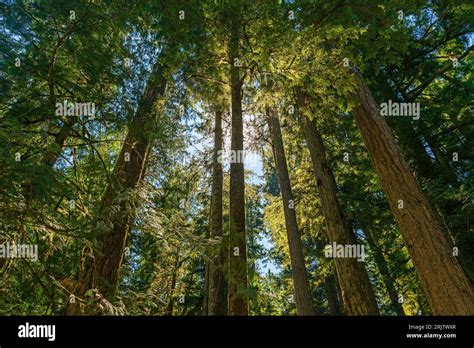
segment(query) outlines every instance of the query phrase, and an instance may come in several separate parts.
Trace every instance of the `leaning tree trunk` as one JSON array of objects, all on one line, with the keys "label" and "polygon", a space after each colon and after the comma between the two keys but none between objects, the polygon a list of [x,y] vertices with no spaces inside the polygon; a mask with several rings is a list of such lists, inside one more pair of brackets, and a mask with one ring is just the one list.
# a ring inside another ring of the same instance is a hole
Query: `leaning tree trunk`
[{"label": "leaning tree trunk", "polygon": [[[80,298],[90,289],[96,288],[103,297],[109,301],[114,299],[118,284],[120,267],[122,260],[128,234],[132,227],[133,213],[130,200],[130,196],[144,176],[146,160],[151,146],[151,137],[146,131],[153,122],[156,112],[155,108],[159,97],[163,95],[166,87],[166,81],[164,77],[164,68],[161,63],[157,62],[154,67],[143,96],[129,127],[128,132],[117,160],[109,183],[102,198],[100,207],[101,217],[105,220],[104,224],[110,227],[100,233],[96,241],[99,250],[93,258],[87,256],[75,287],[74,294]],[[69,303],[66,309],[66,314],[73,315],[87,313],[88,309],[80,305],[80,300],[73,303]]]},{"label": "leaning tree trunk", "polygon": [[[443,184],[458,190],[461,184],[455,172],[441,151],[436,136],[432,136],[425,131],[424,138],[424,142],[421,141],[419,135],[424,129],[414,130],[412,123],[406,122],[396,123],[396,129],[392,128],[401,146],[401,151],[405,154],[405,158],[413,160],[418,173],[423,179],[441,181]],[[458,260],[472,285],[474,282],[474,256],[471,251],[471,247],[474,236],[469,231],[469,213],[467,210],[462,210],[463,205],[460,198],[456,198],[445,199],[437,203],[434,213],[440,225],[446,221],[447,227],[445,236],[449,239],[452,237],[459,248]],[[413,102],[416,100],[410,99],[398,99],[395,91],[389,95],[394,101],[401,102]],[[455,216],[463,211],[465,219],[451,219],[450,216]],[[431,149],[435,157],[435,162],[431,159],[426,150],[426,146]],[[428,193],[428,198],[433,206],[433,200]]]},{"label": "leaning tree trunk", "polygon": [[224,289],[224,274],[225,250],[222,238],[223,234],[223,203],[222,199],[223,189],[223,171],[222,164],[219,160],[219,154],[222,149],[223,144],[222,125],[222,110],[216,110],[215,115],[214,143],[213,158],[213,167],[210,208],[210,222],[209,227],[211,239],[218,239],[218,245],[211,248],[211,253],[210,260],[208,264],[208,280],[207,315],[226,315],[226,301]]},{"label": "leaning tree trunk", "polygon": [[231,94],[232,114],[231,150],[236,155],[232,157],[237,159],[230,164],[230,218],[229,245],[228,300],[229,306],[228,311],[229,315],[248,315],[248,297],[246,293],[247,287],[247,256],[245,222],[245,191],[244,166],[241,154],[243,153],[243,131],[242,108],[241,102],[242,96],[242,82],[240,77],[239,68],[241,57],[239,57],[240,19],[240,2],[237,0],[232,8],[236,8],[232,15],[229,46]]},{"label": "leaning tree trunk", "polygon": [[67,116],[66,120],[55,137],[54,140],[53,148],[45,152],[45,153],[42,159],[42,164],[49,167],[53,167],[61,154],[63,149],[66,145],[67,139],[72,128],[77,122],[77,116]]},{"label": "leaning tree trunk", "polygon": [[268,108],[267,112],[269,128],[271,133],[273,154],[280,190],[282,197],[286,228],[288,240],[292,274],[295,294],[296,309],[298,315],[314,315],[315,313],[310,289],[307,274],[300,235],[297,225],[296,215],[287,164],[284,149],[279,117],[278,113],[273,108]]},{"label": "leaning tree trunk", "polygon": [[375,263],[377,267],[390,299],[391,307],[395,312],[398,316],[404,316],[405,314],[402,304],[398,300],[398,294],[395,286],[395,282],[393,277],[390,271],[387,263],[384,257],[383,253],[378,244],[372,235],[372,231],[367,228],[363,229],[368,244],[373,253]]},{"label": "leaning tree trunk", "polygon": [[[327,226],[327,230],[329,242],[339,245],[355,245],[357,242],[354,233],[345,218],[337,196],[337,188],[334,176],[327,160],[324,145],[321,136],[312,121],[305,115],[303,115],[303,126],[306,139],[312,162],[313,169],[320,198],[322,210]],[[377,315],[379,314],[373,290],[367,273],[363,264],[355,258],[335,258],[336,271],[341,289],[341,294],[344,310],[347,315]],[[300,94],[298,99],[301,106],[306,108],[308,103],[307,96]]]},{"label": "leaning tree trunk", "polygon": [[431,308],[435,315],[474,315],[474,291],[448,244],[428,202],[421,190],[405,160],[384,118],[380,116],[378,107],[375,102],[371,93],[363,81],[360,74],[356,72],[358,83],[357,91],[354,96],[357,101],[357,105],[353,112],[356,123],[360,131],[391,208],[406,244],[414,266]]}]

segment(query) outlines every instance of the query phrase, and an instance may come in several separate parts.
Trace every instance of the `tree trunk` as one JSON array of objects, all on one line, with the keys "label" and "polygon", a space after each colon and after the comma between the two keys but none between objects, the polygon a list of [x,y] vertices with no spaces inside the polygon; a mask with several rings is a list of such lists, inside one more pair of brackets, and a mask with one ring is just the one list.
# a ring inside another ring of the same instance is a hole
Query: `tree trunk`
[{"label": "tree trunk", "polygon": [[[109,229],[101,232],[97,240],[98,250],[93,259],[89,256],[84,263],[84,266],[79,275],[76,295],[82,297],[88,289],[97,288],[101,295],[110,301],[114,299],[118,284],[120,267],[122,260],[128,234],[132,226],[133,214],[128,195],[135,189],[144,176],[146,160],[150,149],[151,143],[150,137],[145,130],[152,124],[155,117],[154,108],[158,99],[165,92],[166,82],[163,72],[164,68],[158,61],[154,67],[143,96],[129,127],[128,133],[116,162],[110,181],[103,196],[100,207],[101,215],[107,225],[111,225]],[[71,315],[83,314],[84,310],[77,300],[75,304],[69,304],[66,310],[66,314]]]},{"label": "tree trunk", "polygon": [[[450,188],[459,189],[461,184],[454,169],[450,166],[449,162],[441,152],[439,143],[436,136],[430,135],[430,130],[419,126],[416,132],[411,123],[405,122],[396,122],[392,128],[401,146],[401,152],[405,154],[405,158],[412,160],[418,173],[423,179],[441,181],[446,188]],[[457,258],[463,270],[472,284],[474,283],[474,257],[471,251],[474,238],[469,232],[469,227],[470,219],[468,209],[463,209],[462,198],[455,199],[445,197],[443,200],[436,203],[435,217],[440,225],[447,225],[445,236],[450,240],[454,239],[453,244],[457,246],[459,250]],[[390,89],[390,93],[386,97],[398,102],[415,102],[417,98],[398,98],[399,91]],[[425,189],[429,201],[433,207],[434,197]],[[434,161],[428,154],[425,147],[429,147],[434,155]],[[461,212],[464,212],[463,218],[458,217]],[[420,132],[424,133],[422,143]],[[465,145],[464,148],[470,148]]]},{"label": "tree trunk", "polygon": [[54,148],[50,150],[45,153],[42,160],[42,164],[46,166],[53,167],[57,161],[62,152],[62,150],[66,144],[67,139],[72,128],[76,124],[77,120],[77,117],[66,116],[67,119],[60,129],[54,140]]},{"label": "tree trunk", "polygon": [[204,272],[204,292],[202,310],[202,314],[204,315],[208,315],[209,287],[209,262],[206,262]]},{"label": "tree trunk", "polygon": [[[409,159],[413,160],[418,173],[423,179],[441,181],[445,188],[451,187],[459,190],[460,184],[455,172],[441,152],[439,144],[435,137],[428,135],[429,129],[424,134],[424,140],[426,144],[432,151],[436,160],[431,160],[417,134],[410,123],[402,123],[395,130],[401,145],[405,145],[401,149]],[[471,245],[473,240],[468,231],[470,222],[468,213],[463,208],[461,199],[455,199],[451,198],[445,198],[437,203],[438,210],[433,211],[440,225],[445,222],[449,230],[445,236],[449,239],[450,235],[454,236],[455,242],[453,242],[459,249],[458,261],[472,284],[474,281],[474,257],[471,251]],[[459,218],[459,214],[465,211],[464,218]],[[430,203],[433,205],[433,197],[431,197]],[[428,199],[430,199],[430,194],[425,190],[428,195]]]},{"label": "tree trunk", "polygon": [[419,279],[424,290],[431,308],[435,315],[465,315],[474,314],[474,292],[472,287],[453,254],[433,213],[429,204],[421,190],[396,143],[384,118],[379,115],[379,110],[370,92],[363,81],[360,75],[356,73],[359,85],[355,96],[358,104],[353,111],[354,117],[377,173],[379,177],[393,213],[402,233]]},{"label": "tree trunk", "polygon": [[389,268],[381,250],[380,247],[372,235],[372,232],[368,229],[364,229],[364,233],[366,237],[367,242],[372,251],[374,256],[374,260],[379,270],[379,272],[388,294],[391,302],[391,306],[395,313],[400,316],[404,316],[405,314],[402,304],[398,302],[398,295],[392,275],[390,273]]},{"label": "tree trunk", "polygon": [[247,256],[245,222],[245,190],[244,167],[242,156],[238,155],[243,153],[243,131],[242,108],[241,102],[242,96],[242,83],[237,62],[242,59],[239,55],[240,28],[241,24],[240,19],[240,2],[236,0],[236,3],[230,7],[235,9],[232,14],[229,47],[229,58],[231,66],[230,71],[232,115],[231,150],[236,156],[232,156],[237,160],[230,164],[230,208],[229,255],[229,271],[228,275],[229,289],[228,301],[229,305],[229,315],[248,315],[247,276]]},{"label": "tree trunk", "polygon": [[[398,134],[397,135],[401,143],[405,145],[406,153],[410,155],[411,159],[413,159],[415,165],[418,170],[418,173],[427,179],[434,179],[436,176],[436,170],[434,162],[431,158],[426,151],[425,146],[420,139],[420,138],[413,128],[412,123],[405,122],[397,125]],[[392,99],[395,100],[399,101],[396,99]]]},{"label": "tree trunk", "polygon": [[224,287],[224,276],[225,248],[222,240],[223,234],[223,203],[222,199],[223,189],[223,171],[222,164],[219,160],[219,154],[223,146],[222,123],[222,111],[218,109],[215,113],[214,146],[213,157],[213,168],[210,209],[210,239],[220,239],[219,244],[211,249],[211,254],[210,261],[208,265],[208,286],[207,315],[226,315],[226,307]]},{"label": "tree trunk", "polygon": [[[344,215],[337,196],[337,186],[331,169],[327,161],[325,149],[321,136],[313,123],[307,116],[302,115],[304,131],[309,150],[315,177],[321,202],[322,211],[327,225],[327,230],[329,241],[338,245],[355,245],[357,242],[354,233],[345,219]],[[347,315],[375,315],[379,314],[374,294],[369,279],[368,275],[362,263],[355,258],[335,258],[336,271],[341,289],[341,295],[343,303],[344,311]],[[301,107],[306,107],[308,102],[307,97],[301,94],[298,99]]]},{"label": "tree trunk", "polygon": [[174,294],[176,287],[178,274],[181,263],[180,261],[179,248],[178,249],[176,253],[176,259],[175,264],[173,270],[170,286],[168,293],[168,302],[166,311],[165,315],[172,316],[174,311]]},{"label": "tree trunk", "polygon": [[334,276],[331,274],[325,278],[324,281],[324,287],[326,294],[326,298],[327,296],[329,311],[330,315],[336,316],[341,314],[340,306],[337,293],[337,289]]},{"label": "tree trunk", "polygon": [[273,154],[282,199],[288,240],[295,297],[296,307],[298,315],[314,315],[315,313],[310,289],[307,274],[300,236],[297,225],[296,215],[287,164],[284,149],[278,112],[271,108],[267,108],[267,113],[269,128],[271,133]]}]

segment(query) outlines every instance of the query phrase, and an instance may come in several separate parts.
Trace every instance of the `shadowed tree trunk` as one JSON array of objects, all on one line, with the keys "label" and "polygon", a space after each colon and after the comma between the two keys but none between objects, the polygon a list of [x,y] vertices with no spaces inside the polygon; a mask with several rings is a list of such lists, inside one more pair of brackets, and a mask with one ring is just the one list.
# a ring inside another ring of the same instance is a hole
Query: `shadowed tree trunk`
[{"label": "shadowed tree trunk", "polygon": [[[338,283],[337,271],[335,267],[335,264],[331,262],[329,266],[331,270],[324,280],[324,289],[326,293],[326,297],[328,302],[329,314],[335,316],[340,315],[344,315],[343,309],[341,305],[340,287]],[[323,236],[325,240],[324,243],[328,244],[329,240],[326,232]],[[317,243],[316,246],[318,248],[319,243]]]},{"label": "shadowed tree trunk", "polygon": [[375,102],[370,91],[362,80],[360,74],[356,71],[356,77],[358,81],[358,88],[355,94],[357,105],[353,111],[354,117],[390,205],[403,237],[405,241],[419,279],[434,315],[465,315],[474,314],[474,292],[470,283],[453,254],[451,249],[435,217],[427,200],[421,190],[395,141],[385,119],[380,116],[378,107]]},{"label": "shadowed tree trunk", "polygon": [[213,160],[213,167],[210,210],[210,223],[209,227],[211,239],[220,239],[217,246],[213,246],[209,263],[208,264],[208,288],[207,311],[207,315],[226,315],[226,308],[224,286],[224,266],[226,249],[222,241],[223,231],[223,204],[222,200],[223,188],[223,170],[221,161],[219,161],[219,156],[223,146],[222,123],[222,110],[215,110],[215,117],[214,141]]},{"label": "shadowed tree trunk", "polygon": [[289,249],[297,313],[299,315],[314,315],[315,313],[310,289],[307,274],[300,235],[297,225],[296,215],[288,170],[287,165],[278,113],[273,108],[267,108],[267,115],[269,127],[272,139],[272,146],[273,154],[283,205]]},{"label": "shadowed tree trunk", "polygon": [[[204,292],[202,310],[203,315],[208,315],[208,309],[209,289],[209,262],[206,262],[204,270]],[[207,234],[207,238],[209,238],[209,234]]]},{"label": "shadowed tree trunk", "polygon": [[229,9],[232,9],[229,48],[231,96],[231,101],[232,113],[231,150],[234,154],[234,160],[230,165],[230,208],[229,253],[229,269],[228,276],[229,290],[228,299],[229,307],[228,309],[229,315],[248,315],[247,276],[247,261],[245,205],[245,189],[244,166],[242,157],[243,149],[242,92],[242,82],[239,71],[239,63],[242,59],[239,55],[240,28],[241,24],[240,13],[240,1],[236,1]]},{"label": "shadowed tree trunk", "polygon": [[404,316],[405,314],[402,304],[398,302],[398,294],[396,289],[394,280],[391,274],[387,263],[380,247],[372,235],[372,232],[367,228],[363,230],[366,237],[367,242],[374,255],[374,260],[379,270],[381,277],[386,289],[389,296],[391,302],[391,306],[395,313],[400,316]]},{"label": "shadowed tree trunk", "polygon": [[[77,30],[77,26],[88,14],[88,10],[86,10],[81,17],[78,22],[73,23],[63,35],[59,37],[53,48],[49,62],[48,77],[49,98],[52,110],[54,111],[57,99],[55,91],[56,71],[56,66],[58,59],[58,54],[63,45],[71,38],[72,33]],[[61,127],[59,132],[55,137],[54,142],[55,144],[53,149],[46,152],[43,157],[42,162],[44,165],[52,167],[56,162],[62,152],[62,149],[65,145],[70,131],[78,120],[78,117],[66,117],[66,120]]]},{"label": "shadowed tree trunk", "polygon": [[[82,297],[88,289],[96,288],[104,298],[110,301],[114,299],[118,284],[120,267],[122,260],[128,234],[132,227],[133,213],[130,200],[130,196],[143,178],[145,170],[145,165],[151,145],[151,135],[146,132],[152,124],[157,112],[156,108],[158,99],[163,95],[166,87],[166,81],[164,77],[164,68],[161,63],[157,62],[153,69],[145,90],[135,114],[130,124],[129,129],[116,163],[108,185],[103,195],[100,207],[100,212],[107,229],[101,232],[96,241],[98,248],[93,257],[87,256],[79,275],[79,279],[73,292],[77,296]],[[66,309],[66,315],[74,315],[87,313],[87,309],[80,305],[80,300],[73,303],[69,303]]]},{"label": "shadowed tree trunk", "polygon": [[168,302],[166,311],[166,315],[171,316],[173,315],[175,301],[174,296],[175,298],[174,294],[176,287],[178,274],[180,266],[183,261],[180,260],[179,248],[178,247],[176,254],[176,259],[171,279],[170,287],[168,293]]},{"label": "shadowed tree trunk", "polygon": [[65,122],[60,129],[54,140],[54,148],[50,150],[45,153],[42,160],[42,164],[47,165],[45,166],[53,167],[61,154],[63,149],[66,144],[67,139],[72,128],[77,122],[77,118],[75,117],[67,116]]},{"label": "shadowed tree trunk", "polygon": [[325,278],[324,281],[324,287],[326,294],[326,295],[328,302],[329,311],[330,315],[335,315],[333,316],[341,315],[340,303],[339,302],[335,280],[335,277],[331,274]]},{"label": "shadowed tree trunk", "polygon": [[[313,123],[306,115],[302,115],[303,127],[312,162],[313,170],[315,177],[321,202],[322,211],[327,225],[327,230],[329,242],[339,245],[355,245],[357,241],[353,231],[345,219],[344,215],[337,196],[337,186],[331,169],[327,161],[325,149],[321,136]],[[363,264],[355,258],[338,258],[334,260],[341,292],[344,310],[347,315],[375,315],[379,314],[373,290],[367,273]],[[299,92],[298,99],[300,107],[304,108],[308,107],[309,101],[307,97]]]}]

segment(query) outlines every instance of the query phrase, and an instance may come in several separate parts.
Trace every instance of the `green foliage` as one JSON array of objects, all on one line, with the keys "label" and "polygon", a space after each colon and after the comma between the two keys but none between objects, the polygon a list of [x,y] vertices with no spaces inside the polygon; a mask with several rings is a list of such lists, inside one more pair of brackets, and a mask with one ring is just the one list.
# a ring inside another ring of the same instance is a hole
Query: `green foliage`
[{"label": "green foliage", "polygon": [[[435,211],[452,246],[459,247],[464,271],[474,280],[473,182],[474,157],[472,37],[474,6],[468,2],[448,1],[151,1],[60,1],[6,1],[0,4],[0,245],[9,241],[38,245],[38,263],[25,259],[0,259],[0,315],[62,315],[74,289],[71,285],[84,265],[85,256],[100,249],[95,240],[113,227],[112,215],[134,215],[122,264],[118,297],[110,301],[92,288],[82,300],[100,306],[99,311],[117,315],[201,315],[205,291],[205,267],[213,247],[227,244],[229,229],[229,167],[224,165],[224,237],[215,241],[209,238],[212,135],[214,110],[230,110],[228,43],[230,18],[239,5],[243,8],[239,43],[245,124],[245,149],[257,153],[262,169],[246,173],[246,205],[249,287],[242,290],[249,299],[251,315],[296,315],[283,207],[266,126],[266,107],[271,106],[280,110],[284,144],[312,294],[318,314],[331,314],[326,280],[334,276],[334,262],[324,257],[326,223],[322,214],[307,147],[302,134],[302,117],[309,116],[322,135],[344,213],[360,241],[369,251],[365,263],[382,315],[396,314],[387,286],[387,275],[402,298],[405,314],[431,313],[411,261],[351,113],[355,103],[352,97],[356,83],[350,71],[359,68],[378,103],[389,100],[421,103],[421,120],[393,118],[387,120],[417,179]],[[120,194],[125,204],[113,204],[102,210],[103,199],[131,121],[144,96],[145,85],[157,57],[163,63],[168,84],[163,97],[137,133],[152,142],[143,179],[138,186]],[[95,102],[95,117],[56,115],[56,103],[66,99],[72,102]],[[297,108],[296,91],[303,91],[312,100],[307,110]],[[225,147],[229,147],[231,124],[227,111],[223,119]],[[373,245],[381,251],[388,270],[382,270]]]}]

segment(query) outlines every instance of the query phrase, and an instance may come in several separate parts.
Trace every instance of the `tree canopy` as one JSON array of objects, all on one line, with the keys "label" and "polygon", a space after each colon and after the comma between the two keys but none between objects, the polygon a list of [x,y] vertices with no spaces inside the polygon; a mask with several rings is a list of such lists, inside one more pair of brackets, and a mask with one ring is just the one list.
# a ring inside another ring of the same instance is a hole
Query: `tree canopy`
[{"label": "tree canopy", "polygon": [[126,1],[118,0],[19,0],[0,3],[0,315],[433,315],[474,314],[474,135],[473,62],[474,6],[470,1],[228,0]]}]

